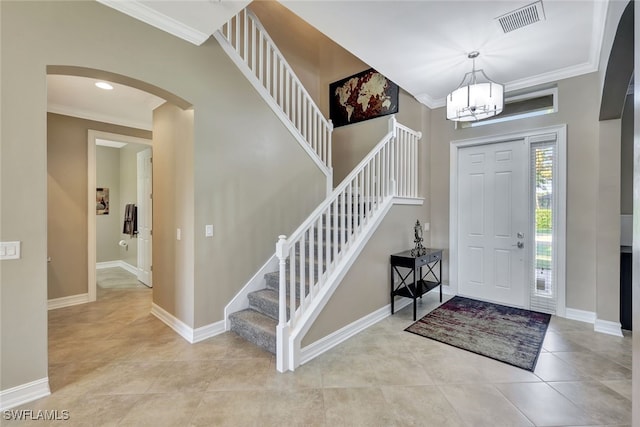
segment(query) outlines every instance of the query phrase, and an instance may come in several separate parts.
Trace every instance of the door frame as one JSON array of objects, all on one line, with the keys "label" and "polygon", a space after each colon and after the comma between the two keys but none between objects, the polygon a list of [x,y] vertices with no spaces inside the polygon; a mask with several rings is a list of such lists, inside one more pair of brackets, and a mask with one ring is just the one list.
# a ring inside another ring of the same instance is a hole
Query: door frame
[{"label": "door frame", "polygon": [[[466,147],[491,144],[512,141],[516,139],[524,139],[528,154],[532,143],[548,140],[548,135],[555,134],[557,149],[557,186],[554,192],[555,204],[557,211],[554,235],[556,242],[554,257],[554,265],[556,269],[557,290],[556,315],[564,318],[566,314],[566,188],[567,158],[566,135],[566,124],[547,127],[531,129],[525,131],[459,140],[450,141],[450,182],[449,247],[449,288],[454,295],[458,295],[458,154],[458,150]],[[529,289],[527,289],[527,300],[528,302]]]},{"label": "door frame", "polygon": [[88,244],[87,248],[88,262],[87,267],[88,289],[88,302],[94,302],[97,298],[97,274],[96,270],[97,248],[95,204],[96,172],[96,139],[102,139],[126,143],[134,143],[146,145],[152,147],[152,141],[148,139],[88,129],[87,172],[87,181],[88,185],[87,189],[88,215]]}]

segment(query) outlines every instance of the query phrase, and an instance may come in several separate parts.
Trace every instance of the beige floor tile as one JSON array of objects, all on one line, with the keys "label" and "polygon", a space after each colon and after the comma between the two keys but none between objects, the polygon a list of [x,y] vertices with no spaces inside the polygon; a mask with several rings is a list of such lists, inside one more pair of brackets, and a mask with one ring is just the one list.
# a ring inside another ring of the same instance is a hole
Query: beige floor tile
[{"label": "beige floor tile", "polygon": [[588,414],[599,424],[631,424],[631,401],[604,385],[598,382],[557,382],[549,384],[555,389],[570,400]]},{"label": "beige floor tile", "polygon": [[264,394],[264,397],[260,403],[260,413],[259,415],[260,425],[277,427],[284,426],[325,426],[324,398],[322,389],[299,389],[297,390],[274,390]]},{"label": "beige floor tile", "polygon": [[367,356],[356,356],[350,355],[346,356],[340,355],[328,355],[327,357],[323,357],[319,362],[322,375],[322,383],[323,387],[363,387],[378,385],[378,379],[375,366],[371,361],[373,357]]},{"label": "beige floor tile", "polygon": [[493,385],[487,384],[467,384],[463,385],[443,385],[439,386],[440,389],[460,417],[467,425],[480,427],[483,426],[492,427],[505,426],[529,426],[533,425],[530,420],[497,390]]},{"label": "beige floor tile", "polygon": [[114,394],[141,394],[146,392],[150,387],[166,370],[170,366],[172,362],[115,362],[102,368],[94,375],[83,381],[78,382],[68,387],[77,393],[82,392],[89,394],[111,395]]},{"label": "beige floor tile", "polygon": [[554,354],[572,366],[582,374],[598,380],[618,380],[631,379],[631,369],[623,366],[607,358],[591,352],[559,352]]},{"label": "beige floor tile", "polygon": [[217,361],[213,361],[181,361],[169,362],[160,376],[156,378],[147,390],[148,393],[167,393],[190,392],[204,392],[218,373]]},{"label": "beige floor tile", "polygon": [[498,390],[537,426],[563,426],[586,425],[594,424],[594,419],[584,412],[584,410],[576,405],[546,383],[515,383],[513,384],[499,384],[495,385]]},{"label": "beige floor tile", "polygon": [[579,370],[552,353],[540,353],[534,373],[544,381],[560,381],[583,380],[588,380],[592,378],[581,372]]},{"label": "beige floor tile", "polygon": [[385,399],[392,409],[394,421],[400,425],[405,426],[434,426],[443,427],[464,426],[463,421],[438,387],[434,386],[390,386],[388,387],[381,387]]},{"label": "beige floor tile", "polygon": [[380,388],[374,387],[366,387],[361,388],[325,388],[323,391],[326,426],[393,426],[398,424],[395,420],[392,406],[386,401]]},{"label": "beige floor tile", "polygon": [[619,380],[617,381],[601,381],[601,383],[615,391],[619,394],[625,397],[630,400],[632,399],[632,380]]},{"label": "beige floor tile", "polygon": [[210,427],[214,426],[219,427],[235,427],[258,426],[260,422],[261,401],[262,402],[268,394],[262,391],[255,391],[248,393],[245,391],[231,391],[208,392],[203,394],[201,402],[195,410],[189,425],[193,427]]},{"label": "beige floor tile", "polygon": [[217,369],[212,377],[206,391],[237,390],[249,390],[262,389],[266,388],[267,380],[272,374],[270,360],[265,358],[257,359],[228,359],[217,361]]},{"label": "beige floor tile", "polygon": [[194,414],[202,398],[203,393],[174,393],[170,394],[145,394],[137,401],[125,416],[119,423],[118,426],[127,427],[171,427],[188,425]]},{"label": "beige floor tile", "polygon": [[543,343],[543,349],[550,352],[559,352],[584,351],[588,349],[584,346],[579,344],[574,341],[567,338],[564,333],[550,331],[548,330],[545,336]]}]

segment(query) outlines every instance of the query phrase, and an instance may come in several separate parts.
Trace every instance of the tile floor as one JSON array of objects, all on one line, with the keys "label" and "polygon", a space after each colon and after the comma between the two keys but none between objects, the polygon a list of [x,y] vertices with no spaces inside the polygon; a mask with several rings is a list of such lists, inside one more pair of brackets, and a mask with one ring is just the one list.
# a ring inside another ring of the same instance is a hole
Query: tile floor
[{"label": "tile floor", "polygon": [[[126,289],[98,289],[98,302],[49,311],[49,373],[52,395],[15,409],[69,411],[69,421],[0,421],[1,426],[49,425],[88,426],[469,426],[617,426],[631,424],[631,335],[620,338],[594,333],[592,325],[553,317],[535,373],[529,372],[402,331],[412,322],[410,305],[291,373],[277,374],[273,356],[228,333],[191,345],[150,314],[151,289],[137,287]],[[438,305],[436,295],[425,295],[419,310],[422,315]]]}]

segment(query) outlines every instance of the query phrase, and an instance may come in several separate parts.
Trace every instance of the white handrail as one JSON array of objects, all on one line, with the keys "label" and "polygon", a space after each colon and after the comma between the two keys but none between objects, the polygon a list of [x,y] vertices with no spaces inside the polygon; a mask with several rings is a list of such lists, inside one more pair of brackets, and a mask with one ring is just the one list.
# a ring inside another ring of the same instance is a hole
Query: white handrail
[{"label": "white handrail", "polygon": [[[277,370],[284,371],[294,365],[295,350],[289,338],[305,326],[298,321],[318,304],[318,293],[325,293],[326,286],[334,286],[329,281],[348,251],[361,236],[369,223],[391,197],[418,198],[418,144],[421,134],[397,123],[396,119],[392,116],[389,123],[390,130],[371,151],[336,188],[326,200],[316,208],[303,224],[289,237],[281,235],[276,246],[276,253],[280,260],[280,288],[279,324],[277,331]],[[289,309],[285,303],[285,295],[289,296]]]},{"label": "white handrail", "polygon": [[313,154],[319,159],[325,175],[331,175],[331,138],[333,127],[331,121],[326,119],[256,16],[249,9],[244,9],[226,23],[216,35],[221,34],[242,61],[251,75],[257,79],[266,93],[275,103],[280,111],[284,114]]}]

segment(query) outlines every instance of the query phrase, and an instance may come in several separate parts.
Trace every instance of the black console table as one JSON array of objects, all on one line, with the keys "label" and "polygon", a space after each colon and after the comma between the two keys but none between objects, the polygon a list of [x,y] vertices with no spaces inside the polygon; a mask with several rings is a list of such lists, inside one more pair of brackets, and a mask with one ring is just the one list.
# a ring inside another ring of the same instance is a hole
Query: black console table
[{"label": "black console table", "polygon": [[[394,314],[394,296],[401,296],[413,299],[413,320],[416,321],[416,299],[436,287],[440,286],[440,302],[442,302],[442,249],[426,248],[426,252],[423,255],[413,256],[410,250],[391,255],[390,259],[391,269],[391,314]],[[395,279],[396,273],[399,277],[400,281],[396,286]],[[430,274],[433,280],[427,280]],[[439,271],[433,271],[437,266]],[[423,274],[423,268],[428,271]],[[399,269],[404,269],[404,273]]]}]

